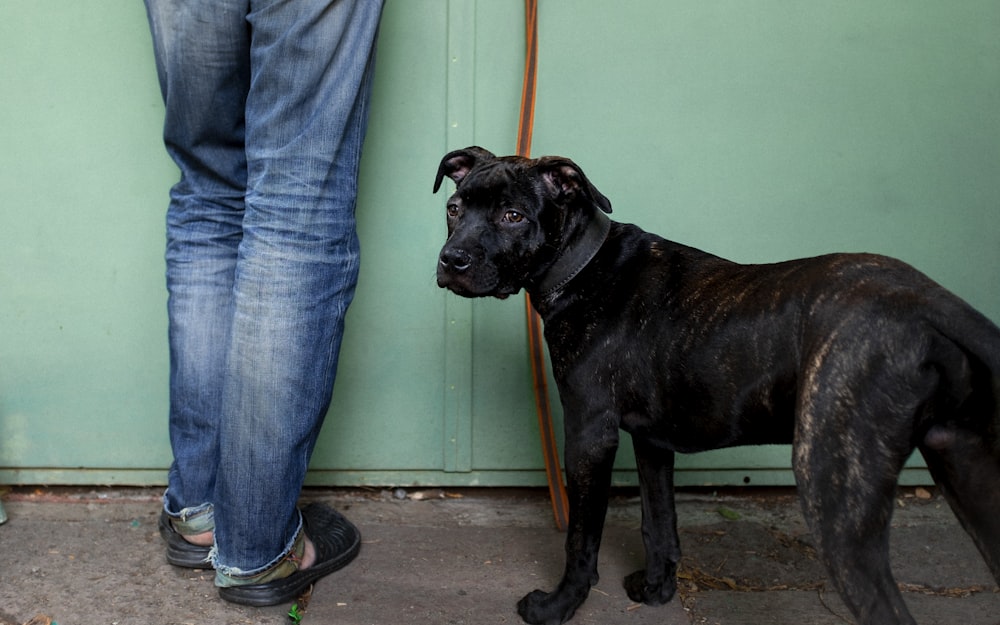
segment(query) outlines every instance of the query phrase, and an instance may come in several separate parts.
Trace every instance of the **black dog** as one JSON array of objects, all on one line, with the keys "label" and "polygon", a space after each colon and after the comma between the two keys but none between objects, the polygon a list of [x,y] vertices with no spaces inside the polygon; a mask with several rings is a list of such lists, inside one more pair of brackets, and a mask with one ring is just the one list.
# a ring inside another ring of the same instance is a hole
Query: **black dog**
[{"label": "black dog", "polygon": [[679,549],[672,489],[674,454],[748,444],[791,443],[799,496],[824,565],[843,599],[861,624],[913,623],[889,568],[888,535],[898,473],[915,448],[921,451],[933,477],[1000,582],[1000,328],[912,267],[887,257],[844,253],[768,265],[740,265],[606,218],[612,206],[569,158],[498,157],[479,147],[448,153],[440,163],[434,186],[435,193],[446,175],[458,184],[447,204],[448,239],[439,256],[437,284],[465,297],[505,297],[525,288],[542,319],[565,416],[565,463],[571,499],[565,576],[553,592],[532,591],[517,606],[527,623],[558,624],[570,619],[597,579],[597,562],[619,429],[631,433],[641,486],[646,569],[626,577],[625,586],[632,600],[661,605],[674,596]]}]

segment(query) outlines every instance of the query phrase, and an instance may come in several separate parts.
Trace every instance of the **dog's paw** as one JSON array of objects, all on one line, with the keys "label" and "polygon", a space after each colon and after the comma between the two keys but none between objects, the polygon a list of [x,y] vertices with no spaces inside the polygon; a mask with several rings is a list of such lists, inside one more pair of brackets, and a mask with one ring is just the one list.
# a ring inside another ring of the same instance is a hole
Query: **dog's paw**
[{"label": "dog's paw", "polygon": [[670,601],[676,593],[676,577],[670,575],[662,584],[647,584],[646,570],[641,570],[628,575],[625,579],[623,585],[630,599],[634,601],[651,605],[661,605]]},{"label": "dog's paw", "polygon": [[522,598],[517,605],[518,612],[524,621],[532,625],[561,625],[569,620],[583,601],[585,597],[577,599],[571,596],[561,595],[557,592],[549,593],[539,590],[535,590]]}]

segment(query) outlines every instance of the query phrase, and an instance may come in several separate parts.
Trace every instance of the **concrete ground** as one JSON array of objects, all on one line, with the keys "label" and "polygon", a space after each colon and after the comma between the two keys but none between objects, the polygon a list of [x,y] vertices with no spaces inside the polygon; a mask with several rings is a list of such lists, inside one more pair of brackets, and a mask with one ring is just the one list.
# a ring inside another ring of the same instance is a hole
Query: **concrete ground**
[{"label": "concrete ground", "polygon": [[[552,589],[563,567],[563,535],[555,529],[544,490],[409,490],[308,490],[303,499],[328,501],[362,528],[363,548],[355,564],[316,583],[301,621],[305,625],[462,624],[521,623],[514,606],[518,599],[533,588]],[[9,521],[0,527],[0,625],[196,625],[289,624],[289,604],[260,610],[225,603],[217,597],[210,572],[179,569],[166,564],[157,530],[159,492],[147,489],[92,489],[20,488],[2,493]],[[601,580],[571,622],[576,625],[711,624],[734,625],[839,625],[852,622],[817,563],[792,491],[743,489],[720,493],[681,491],[678,500],[683,553],[679,596],[665,607],[634,605],[620,588],[623,576],[642,565],[638,498],[623,492],[612,500],[601,555]],[[894,518],[893,565],[911,610],[921,625],[1000,625],[1000,592],[979,555],[939,495],[923,490],[901,490]]]}]

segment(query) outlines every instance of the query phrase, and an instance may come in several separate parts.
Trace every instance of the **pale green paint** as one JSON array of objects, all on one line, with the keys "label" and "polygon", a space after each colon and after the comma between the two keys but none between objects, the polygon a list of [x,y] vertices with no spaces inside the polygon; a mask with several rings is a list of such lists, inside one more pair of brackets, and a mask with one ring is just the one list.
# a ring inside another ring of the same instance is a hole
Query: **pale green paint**
[{"label": "pale green paint", "polygon": [[[791,3],[779,0],[653,1],[544,0],[540,8],[540,66],[533,152],[572,156],[612,200],[617,218],[736,260],[764,262],[837,250],[878,251],[908,260],[999,321],[1000,299],[1000,4],[991,1]],[[162,112],[142,5],[137,0],[0,2],[0,448],[0,483],[162,484],[170,457],[166,438],[167,366],[162,248],[164,203],[176,173],[159,140]],[[444,235],[444,193],[429,193],[438,161],[445,151],[475,143],[504,154],[513,151],[523,58],[521,0],[390,0],[385,15],[359,211],[363,251],[361,283],[349,322],[334,403],[314,458],[310,484],[535,485],[543,483],[521,299],[465,301],[435,288],[433,264]],[[790,484],[788,447],[714,451],[680,458],[678,481],[684,484]],[[615,483],[634,483],[631,452],[625,436]],[[926,480],[925,472],[913,467],[903,477],[907,484]]]},{"label": "pale green paint", "polygon": [[[472,302],[458,298],[446,298],[444,333],[445,344],[444,407],[444,471],[451,473],[470,472],[473,467],[472,425],[470,417],[474,412],[472,389],[474,368]],[[447,36],[448,43],[446,63],[448,80],[445,113],[447,145],[465,145],[475,142],[475,116],[474,112],[476,56],[476,1],[464,2],[449,2],[448,7]]]}]

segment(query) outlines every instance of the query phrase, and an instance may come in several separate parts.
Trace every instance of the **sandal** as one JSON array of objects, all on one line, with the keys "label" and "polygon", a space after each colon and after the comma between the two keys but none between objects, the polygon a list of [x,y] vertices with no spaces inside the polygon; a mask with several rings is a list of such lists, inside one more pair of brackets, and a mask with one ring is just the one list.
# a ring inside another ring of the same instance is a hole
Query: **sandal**
[{"label": "sandal", "polygon": [[180,567],[198,569],[210,569],[214,568],[209,559],[211,547],[196,545],[187,541],[174,527],[169,516],[163,511],[160,516],[158,525],[160,534],[166,545],[166,559],[169,564]]},{"label": "sandal", "polygon": [[307,569],[296,570],[286,577],[265,582],[219,587],[219,596],[228,602],[257,607],[274,605],[294,600],[304,592],[318,579],[344,567],[358,555],[361,543],[360,534],[357,528],[338,512],[321,503],[313,503],[302,510],[303,531],[316,548],[316,559],[314,564]]}]

